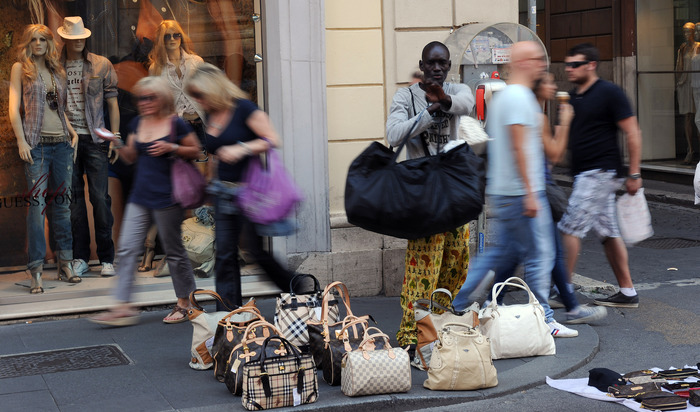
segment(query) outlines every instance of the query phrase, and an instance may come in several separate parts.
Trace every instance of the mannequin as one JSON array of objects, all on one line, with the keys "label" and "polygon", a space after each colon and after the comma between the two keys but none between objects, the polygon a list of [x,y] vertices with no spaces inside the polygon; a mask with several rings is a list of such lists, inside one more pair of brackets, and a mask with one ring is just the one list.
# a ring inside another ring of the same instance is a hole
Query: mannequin
[{"label": "mannequin", "polygon": [[[700,42],[700,22],[694,25],[694,34],[695,46],[691,58],[690,70],[697,71],[694,73],[690,73],[690,81],[694,100],[694,104],[696,109],[695,116],[695,125],[697,130],[700,131],[700,110],[696,110],[700,107]],[[689,160],[687,156],[685,160]],[[690,160],[692,163],[692,156]]]},{"label": "mannequin", "polygon": [[[696,110],[696,106],[694,102],[689,73],[676,73],[676,85],[679,113],[684,116],[685,134],[687,145],[687,153],[683,163],[688,165],[692,162],[694,153],[693,150],[692,139],[694,132],[694,119]],[[695,53],[697,45],[695,38],[696,25],[691,22],[683,24],[683,35],[686,40],[680,47],[677,52],[676,71],[687,71],[691,70],[691,61]]]},{"label": "mannequin", "polygon": [[53,230],[58,261],[58,277],[71,283],[78,283],[82,279],[72,271],[73,253],[69,203],[64,197],[71,189],[74,155],[78,142],[78,136],[72,127],[65,113],[66,99],[66,73],[60,64],[53,34],[46,25],[33,24],[26,27],[18,48],[17,61],[12,67],[10,79],[9,108],[9,117],[17,142],[20,157],[25,163],[25,174],[32,201],[27,213],[28,267],[31,277],[30,294],[44,293],[41,277],[46,250],[44,231],[45,213],[50,213],[49,220]]}]

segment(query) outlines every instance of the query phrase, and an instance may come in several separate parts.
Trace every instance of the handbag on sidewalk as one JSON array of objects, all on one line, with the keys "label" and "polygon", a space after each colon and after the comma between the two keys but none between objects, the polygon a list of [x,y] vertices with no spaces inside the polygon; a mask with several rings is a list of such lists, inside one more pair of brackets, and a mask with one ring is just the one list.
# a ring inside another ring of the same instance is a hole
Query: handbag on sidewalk
[{"label": "handbag on sidewalk", "polygon": [[[331,312],[331,308],[339,306],[338,301],[342,302],[345,308],[346,316],[353,315],[350,307],[349,294],[346,285],[336,280],[325,287],[323,294],[320,320],[311,319],[307,321],[307,329],[309,336],[309,348],[313,356],[317,368],[322,368],[323,364],[323,352],[326,345],[325,336],[335,336],[336,332],[343,328],[343,322],[338,320],[337,317],[334,321],[334,316]],[[332,293],[335,289],[338,293],[337,297]],[[332,301],[336,302],[335,306],[332,305]]]},{"label": "handbag on sidewalk", "polygon": [[264,321],[255,321],[248,326],[240,342],[232,350],[226,363],[224,382],[231,394],[241,396],[243,387],[243,379],[242,370],[243,366],[254,359],[258,358],[264,348],[267,356],[273,356],[280,353],[279,342],[272,344],[269,343],[263,347],[263,343],[271,336],[281,336],[278,330],[271,323]]},{"label": "handbag on sidewalk", "polygon": [[[401,348],[392,348],[389,342],[389,337],[376,327],[369,327],[365,332],[363,340],[357,349],[344,354],[341,365],[341,390],[347,396],[358,396],[408,392],[412,386],[410,361],[407,353]],[[375,346],[376,339],[384,342],[384,346],[378,350]],[[378,333],[370,333],[371,329]]]},{"label": "handbag on sidewalk", "polygon": [[[307,354],[302,354],[298,348],[280,336],[270,336],[263,342],[259,357],[243,366],[242,371],[243,378],[242,405],[248,410],[260,410],[301,405],[316,402],[318,395],[318,388],[316,367],[311,356]],[[279,341],[285,355],[275,356],[267,356],[267,346],[274,340]]]},{"label": "handbag on sidewalk", "polygon": [[[525,357],[545,355],[554,355],[556,351],[554,340],[546,323],[544,310],[535,297],[526,283],[518,277],[511,277],[504,282],[496,283],[492,289],[491,301],[488,306],[480,311],[480,331],[490,339],[492,358],[497,359]],[[516,287],[527,292],[528,296],[528,302],[524,304],[498,305],[497,300],[501,292],[508,286]]]},{"label": "handbag on sidewalk", "polygon": [[491,350],[488,338],[484,336],[476,329],[460,323],[447,323],[438,331],[439,341],[434,347],[427,378],[424,383],[424,387],[433,390],[473,390],[492,387],[498,385],[497,374],[491,356]]},{"label": "handbag on sidewalk", "polygon": [[[298,347],[303,350],[309,347],[309,337],[307,327],[307,322],[312,320],[320,323],[322,312],[323,294],[318,281],[313,275],[307,274],[298,274],[293,277],[290,282],[290,289],[289,293],[281,293],[277,300],[274,321],[275,326],[280,330],[282,336]],[[311,293],[299,294],[295,293],[294,288],[306,278],[311,279],[314,285],[314,289]],[[334,323],[338,321],[339,315],[338,300],[331,300],[329,303],[329,309],[328,320]]]},{"label": "handbag on sidewalk", "polygon": [[[437,288],[431,294],[430,299],[419,299],[414,302],[413,306],[415,315],[417,334],[416,357],[411,361],[412,366],[422,370],[427,370],[429,366],[432,353],[435,344],[438,340],[438,332],[445,323],[452,322],[463,324],[467,326],[474,327],[478,326],[478,304],[471,306],[463,315],[458,315],[454,310],[451,303],[453,299],[451,292],[443,288]],[[450,300],[449,308],[434,302],[433,298],[436,293],[443,293],[449,296]],[[442,310],[442,313],[435,313],[434,309]]]},{"label": "handbag on sidewalk", "polygon": [[323,378],[329,385],[336,386],[341,384],[342,362],[344,354],[353,350],[357,349],[364,338],[365,332],[368,327],[368,316],[359,317],[352,315],[348,315],[343,319],[341,328],[324,336],[324,346],[322,354],[322,364]]},{"label": "handbag on sidewalk", "polygon": [[[189,298],[191,307],[188,311],[188,317],[193,328],[192,342],[191,347],[191,360],[189,365],[192,369],[201,370],[205,370],[213,367],[213,360],[211,350],[218,321],[228,314],[228,311],[223,311],[208,313],[205,310],[196,300],[196,296],[202,296],[207,295],[215,298],[224,307],[231,310],[222,299],[215,291],[197,289],[191,293]],[[249,313],[245,312],[233,320],[235,321],[244,321],[249,320]],[[251,299],[244,307],[255,307],[255,300]]]},{"label": "handbag on sidewalk", "polygon": [[214,370],[215,376],[218,381],[223,382],[225,377],[226,366],[233,348],[240,343],[243,338],[248,325],[256,321],[265,321],[258,308],[244,306],[233,311],[225,315],[222,319],[218,321],[213,343],[212,350],[214,362]]}]

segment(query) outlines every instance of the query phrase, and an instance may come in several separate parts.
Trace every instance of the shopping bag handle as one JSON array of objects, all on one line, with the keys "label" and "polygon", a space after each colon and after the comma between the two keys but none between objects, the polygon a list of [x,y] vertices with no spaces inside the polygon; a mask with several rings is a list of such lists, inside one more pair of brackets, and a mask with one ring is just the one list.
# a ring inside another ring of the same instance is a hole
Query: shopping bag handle
[{"label": "shopping bag handle", "polygon": [[296,295],[294,289],[294,285],[303,279],[307,278],[311,278],[314,283],[314,288],[313,293],[317,295],[320,301],[322,297],[322,292],[320,288],[320,285],[316,277],[310,274],[295,274],[290,281],[290,296],[295,297]]}]

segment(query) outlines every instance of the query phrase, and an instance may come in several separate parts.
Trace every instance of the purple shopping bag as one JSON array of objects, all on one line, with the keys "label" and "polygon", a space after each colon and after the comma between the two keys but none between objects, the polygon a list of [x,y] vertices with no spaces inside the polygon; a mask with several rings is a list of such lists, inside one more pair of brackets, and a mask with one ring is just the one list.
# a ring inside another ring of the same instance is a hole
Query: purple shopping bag
[{"label": "purple shopping bag", "polygon": [[239,193],[238,204],[245,216],[254,223],[268,224],[282,220],[289,215],[303,198],[300,191],[293,180],[286,171],[276,151],[271,149],[266,152],[266,166],[262,161],[260,156],[251,157],[244,179],[244,184]]}]

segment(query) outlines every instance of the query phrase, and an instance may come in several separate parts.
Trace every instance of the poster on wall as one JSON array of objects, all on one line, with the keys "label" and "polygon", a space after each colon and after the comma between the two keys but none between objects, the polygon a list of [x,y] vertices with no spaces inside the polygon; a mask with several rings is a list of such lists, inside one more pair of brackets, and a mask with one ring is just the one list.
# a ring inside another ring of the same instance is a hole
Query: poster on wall
[{"label": "poster on wall", "polygon": [[[9,84],[11,67],[17,60],[17,46],[26,25],[39,23],[48,26],[54,34],[58,48],[62,47],[57,31],[66,16],[80,16],[91,33],[85,47],[91,52],[108,58],[114,66],[119,79],[119,91],[120,131],[125,131],[130,120],[137,114],[131,93],[133,85],[141,78],[148,75],[150,53],[156,44],[163,44],[154,38],[159,25],[166,20],[175,21],[189,40],[190,52],[219,67],[255,101],[259,82],[254,58],[256,51],[255,3],[259,0],[189,0],[183,1],[157,0],[106,1],[102,0],[1,0],[0,5],[0,224],[5,236],[0,238],[0,268],[19,267],[27,264],[26,216],[28,207],[40,207],[46,209],[55,193],[40,193],[38,203],[34,201],[35,194],[26,182],[24,162],[19,157],[16,139],[9,120],[8,109]],[[70,193],[63,193],[62,201],[73,201]],[[50,251],[45,259],[53,259]]]}]

